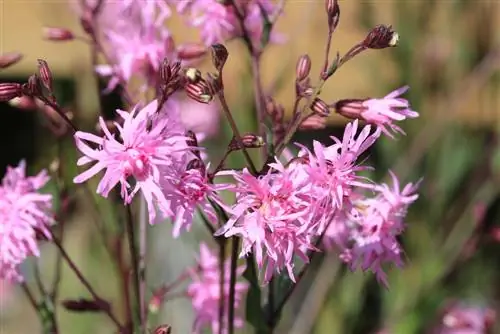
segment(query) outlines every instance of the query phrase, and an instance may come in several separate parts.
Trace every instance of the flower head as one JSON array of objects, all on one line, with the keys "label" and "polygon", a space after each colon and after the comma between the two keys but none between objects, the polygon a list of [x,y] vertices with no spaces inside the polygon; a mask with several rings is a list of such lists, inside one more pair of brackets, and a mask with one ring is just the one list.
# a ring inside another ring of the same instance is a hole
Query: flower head
[{"label": "flower head", "polygon": [[17,168],[9,167],[0,187],[0,279],[5,279],[9,281],[21,281],[22,277],[18,271],[18,266],[29,256],[39,256],[40,252],[36,240],[37,231],[43,234],[46,238],[50,239],[49,226],[54,221],[50,213],[52,205],[52,196],[48,194],[40,194],[36,192],[45,185],[49,179],[45,170],[32,177],[26,176],[26,163],[22,160]]},{"label": "flower head", "polygon": [[117,110],[117,112],[124,120],[123,126],[116,124],[121,139],[116,139],[114,135],[108,130],[102,118],[100,118],[100,124],[105,134],[103,138],[93,134],[79,131],[75,133],[75,138],[78,149],[85,155],[76,162],[79,166],[94,162],[93,166],[73,179],[75,183],[83,183],[101,171],[106,170],[98,186],[97,191],[102,196],[107,197],[109,193],[118,183],[121,187],[121,195],[125,203],[129,204],[140,189],[148,204],[150,224],[154,222],[155,214],[154,203],[158,204],[164,214],[172,214],[169,203],[165,197],[160,187],[161,172],[170,167],[184,155],[187,149],[186,140],[179,128],[179,122],[167,112],[156,113],[157,101],[155,100],[140,110],[135,109],[130,112]]},{"label": "flower head", "polygon": [[388,130],[390,129],[394,132],[398,132],[404,134],[404,131],[393,122],[402,121],[408,118],[415,118],[420,115],[416,112],[411,110],[408,101],[399,97],[409,89],[407,85],[392,92],[381,99],[351,100],[342,100],[336,103],[336,108],[337,112],[346,117],[356,119],[360,119],[377,126],[381,129],[383,133],[392,138],[393,134]]},{"label": "flower head", "polygon": [[[205,326],[210,325],[213,333],[220,333],[219,329],[221,325],[219,322],[219,307],[221,298],[224,298],[224,322],[222,325],[222,333],[227,333],[227,314],[229,309],[230,271],[230,262],[226,261],[224,265],[224,279],[223,294],[221,297],[221,280],[218,259],[203,242],[200,246],[200,256],[197,269],[191,271],[192,282],[188,287],[187,293],[191,300],[196,316],[193,328],[193,333],[201,333]],[[244,294],[248,288],[248,283],[237,282],[235,286],[235,308],[237,309],[241,304]],[[235,327],[243,327],[243,321],[241,318],[235,317]],[[239,266],[236,271],[237,276],[241,276],[245,270],[245,266]]]}]

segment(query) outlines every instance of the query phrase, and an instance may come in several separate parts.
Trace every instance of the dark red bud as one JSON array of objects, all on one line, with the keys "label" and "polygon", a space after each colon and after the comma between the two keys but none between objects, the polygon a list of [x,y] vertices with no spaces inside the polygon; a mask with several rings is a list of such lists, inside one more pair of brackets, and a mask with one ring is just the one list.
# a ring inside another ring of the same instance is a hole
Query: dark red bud
[{"label": "dark red bud", "polygon": [[393,47],[397,45],[399,39],[399,35],[393,30],[391,26],[382,25],[378,25],[372,29],[366,37],[362,44],[364,47],[372,49],[381,49],[391,47]]},{"label": "dark red bud", "polygon": [[221,72],[228,58],[229,54],[225,46],[221,44],[215,44],[211,46],[212,56],[212,61],[215,68],[220,72]]},{"label": "dark red bud", "polygon": [[45,60],[39,59],[38,60],[38,67],[42,84],[47,88],[49,92],[52,92],[53,86],[52,82],[53,82],[52,74],[47,62]]},{"label": "dark red bud", "polygon": [[0,100],[1,102],[5,102],[14,99],[14,98],[22,96],[22,88],[21,84],[15,83],[0,83]]},{"label": "dark red bud", "polygon": [[10,52],[8,53],[4,53],[0,55],[0,69],[8,68],[9,67],[15,64],[21,60],[23,56],[21,53],[14,52]]},{"label": "dark red bud", "polygon": [[340,9],[337,0],[325,0],[325,8],[328,18],[328,23],[330,31],[333,32],[336,28],[339,22],[340,14]]},{"label": "dark red bud", "polygon": [[307,78],[310,72],[311,68],[311,60],[309,56],[307,55],[302,55],[297,62],[296,69],[296,79],[297,81],[301,81]]},{"label": "dark red bud", "polygon": [[44,27],[42,33],[43,37],[48,40],[53,41],[70,41],[74,39],[75,37],[73,33],[69,30],[64,28],[50,27]]},{"label": "dark red bud", "polygon": [[311,106],[311,110],[313,110],[316,114],[320,116],[325,117],[329,116],[330,112],[330,109],[327,103],[322,100],[318,98],[316,98]]}]

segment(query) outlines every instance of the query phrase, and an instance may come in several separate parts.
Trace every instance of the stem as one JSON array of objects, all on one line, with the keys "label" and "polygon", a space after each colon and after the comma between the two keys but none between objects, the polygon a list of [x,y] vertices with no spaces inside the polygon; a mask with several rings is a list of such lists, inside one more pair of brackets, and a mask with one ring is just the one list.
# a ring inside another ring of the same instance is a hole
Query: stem
[{"label": "stem", "polygon": [[125,317],[126,321],[125,326],[129,333],[133,333],[133,327],[132,308],[130,295],[129,284],[129,271],[126,265],[123,260],[123,246],[122,242],[123,238],[119,237],[116,243],[115,247],[115,253],[117,257],[117,263],[120,276],[125,305]]},{"label": "stem", "polygon": [[327,42],[325,50],[325,57],[323,69],[321,74],[322,76],[326,74],[328,69],[329,61],[329,53],[330,53],[332,37],[333,33],[333,29],[329,29],[328,32]]},{"label": "stem", "polygon": [[62,117],[65,122],[69,125],[73,132],[73,133],[78,131],[77,127],[73,124],[71,120],[68,118],[64,112],[57,103],[52,101],[48,99],[44,96],[36,96],[47,105],[56,111],[59,116]]},{"label": "stem", "polygon": [[[85,278],[74,262],[71,259],[67,253],[62,246],[61,242],[57,238],[54,234],[53,231],[49,230],[50,235],[51,233],[52,240],[58,249],[72,271],[73,271],[80,281],[89,292],[96,301],[104,301],[95,291],[90,284]],[[115,324],[119,329],[121,333],[122,330],[122,326],[118,320],[111,311],[108,307],[102,309]]]},{"label": "stem", "polygon": [[142,328],[143,333],[147,333],[147,324],[146,301],[145,297],[146,285],[146,267],[147,245],[147,223],[148,215],[146,203],[145,199],[141,197],[140,206],[139,236],[139,281],[140,305],[141,319],[143,319]]},{"label": "stem", "polygon": [[[253,84],[257,115],[258,133],[262,138],[265,138],[265,125],[264,121],[265,115],[265,103],[263,90],[260,72],[260,55],[254,53],[251,58],[253,78]],[[261,157],[264,163],[266,160],[266,156],[267,154],[265,146],[261,146]]]},{"label": "stem", "polygon": [[249,168],[253,175],[257,175],[257,170],[247,150],[243,144],[241,135],[239,131],[235,121],[227,104],[224,94],[222,90],[220,90],[217,95],[219,99],[222,108],[229,122],[232,129],[233,133],[237,140],[239,145],[242,147],[242,151],[247,162]]},{"label": "stem", "polygon": [[33,294],[26,283],[22,281],[21,286],[21,287],[23,290],[30,303],[36,312],[38,312],[39,308],[38,302],[36,300]]},{"label": "stem", "polygon": [[223,324],[224,320],[225,298],[224,299],[225,285],[225,260],[226,244],[227,240],[223,236],[219,240],[219,269],[220,275],[219,292],[219,296],[221,296],[219,304],[219,312],[218,316],[219,322],[219,326],[218,333],[221,334],[223,333],[224,328]]},{"label": "stem", "polygon": [[133,217],[130,205],[126,205],[126,228],[127,232],[130,255],[132,260],[134,287],[134,291],[136,299],[136,315],[138,319],[141,327],[144,320],[142,317],[142,313],[140,310],[141,301],[140,298],[140,289],[139,264],[138,254],[135,243],[135,233],[134,228]]},{"label": "stem", "polygon": [[229,301],[228,320],[228,334],[234,334],[234,328],[235,306],[235,289],[236,281],[237,261],[239,245],[239,238],[233,236],[231,253],[230,274]]}]

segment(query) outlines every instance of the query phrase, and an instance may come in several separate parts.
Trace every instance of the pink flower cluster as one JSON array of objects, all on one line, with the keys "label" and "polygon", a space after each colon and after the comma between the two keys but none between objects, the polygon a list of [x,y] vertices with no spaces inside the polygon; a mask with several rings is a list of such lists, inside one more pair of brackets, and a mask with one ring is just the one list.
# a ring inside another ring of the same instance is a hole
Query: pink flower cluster
[{"label": "pink flower cluster", "polygon": [[189,23],[200,31],[201,37],[207,47],[216,43],[221,43],[230,39],[243,36],[244,31],[246,31],[255,48],[259,45],[263,31],[264,24],[263,13],[270,19],[275,15],[278,9],[271,0],[238,0],[234,1],[243,18],[243,27],[240,23],[239,15],[234,6],[229,2],[213,0],[182,0],[180,1],[171,1],[177,4],[178,11],[183,14],[187,14]]},{"label": "pink flower cluster", "polygon": [[79,131],[75,133],[76,146],[84,155],[76,162],[79,166],[94,163],[91,167],[74,178],[74,183],[82,183],[104,170],[104,174],[97,188],[97,192],[106,198],[116,185],[120,184],[120,194],[126,204],[130,203],[139,190],[146,200],[149,211],[149,220],[151,224],[155,223],[157,207],[165,218],[171,218],[174,222],[174,236],[178,236],[181,230],[189,229],[196,208],[200,205],[205,208],[209,219],[215,222],[216,218],[214,211],[208,204],[208,197],[219,203],[217,192],[228,186],[210,184],[203,163],[199,166],[190,167],[189,162],[200,160],[188,146],[183,127],[173,109],[166,105],[157,113],[157,101],[155,100],[141,109],[136,108],[129,112],[116,110],[124,121],[123,125],[116,123],[119,137],[109,131],[101,116],[100,123],[105,135],[101,138],[93,134]]},{"label": "pink flower cluster", "polygon": [[16,168],[8,167],[6,174],[3,179],[0,188],[0,280],[5,280],[13,282],[22,281],[23,277],[19,272],[19,266],[28,256],[40,256],[36,235],[41,232],[48,240],[51,235],[48,229],[53,220],[51,213],[52,203],[52,196],[48,194],[41,194],[37,192],[50,180],[45,170],[34,176],[26,176],[26,163],[22,160]]},{"label": "pink flower cluster", "polygon": [[[219,310],[220,300],[224,298],[223,320],[227,322],[229,306],[230,274],[230,262],[226,261],[224,265],[224,274],[223,295],[221,296],[221,281],[218,258],[203,242],[200,246],[200,256],[197,269],[191,271],[192,282],[188,287],[187,294],[191,299],[193,307],[196,312],[196,318],[193,327],[193,333],[201,333],[203,328],[207,325],[211,325],[212,333],[220,333],[219,329],[221,325],[219,322]],[[238,309],[242,303],[243,297],[248,288],[248,283],[237,282],[235,286],[235,308]],[[242,327],[244,323],[241,318],[235,317],[235,327]],[[245,266],[239,266],[236,271],[237,277],[241,276],[245,270]],[[227,323],[222,323],[222,333],[227,333]]]}]

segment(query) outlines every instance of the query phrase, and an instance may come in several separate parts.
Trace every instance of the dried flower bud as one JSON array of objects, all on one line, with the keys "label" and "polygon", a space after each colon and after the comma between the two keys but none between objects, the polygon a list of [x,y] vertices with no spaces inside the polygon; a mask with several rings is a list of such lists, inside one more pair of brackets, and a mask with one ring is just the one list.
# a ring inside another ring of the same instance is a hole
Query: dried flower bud
[{"label": "dried flower bud", "polygon": [[397,45],[399,39],[399,35],[392,28],[392,26],[378,25],[372,29],[366,37],[362,44],[364,47],[372,49],[381,49],[389,47],[393,47]]},{"label": "dried flower bud", "polygon": [[23,56],[21,53],[14,52],[10,52],[8,53],[4,53],[0,55],[0,69],[8,68],[9,67],[15,64],[21,60]]},{"label": "dried flower bud", "polygon": [[44,27],[42,31],[42,34],[45,39],[52,41],[70,41],[74,39],[75,37],[73,33],[69,30],[64,28],[50,27]]},{"label": "dried flower bud", "polygon": [[299,129],[300,130],[317,130],[324,129],[326,126],[326,118],[319,115],[312,115],[306,119],[300,124]]},{"label": "dried flower bud", "polygon": [[310,55],[302,55],[299,59],[296,66],[296,79],[297,81],[301,81],[307,78],[310,72],[311,68],[311,60],[309,56]]},{"label": "dried flower bud", "polygon": [[185,71],[185,76],[189,83],[195,83],[199,81],[202,77],[201,71],[195,68],[187,68]]},{"label": "dried flower bud", "polygon": [[53,88],[53,83],[52,85],[53,80],[51,71],[46,61],[41,59],[38,59],[38,67],[42,84],[47,88],[49,92],[52,92]]},{"label": "dried flower bud", "polygon": [[340,16],[340,9],[337,0],[325,0],[325,8],[328,18],[328,23],[329,29],[332,33],[335,30],[339,22]]},{"label": "dried flower bud", "polygon": [[155,329],[153,334],[171,334],[171,331],[172,329],[170,325],[165,325],[167,324],[159,326]]},{"label": "dried flower bud", "polygon": [[209,93],[209,88],[204,80],[202,80],[196,83],[190,83],[185,86],[185,90],[188,96],[189,97],[194,100],[198,102],[207,104],[213,100],[213,96]]},{"label": "dried flower bud", "polygon": [[198,147],[198,141],[196,137],[196,134],[192,131],[190,130],[186,132],[187,141],[186,141],[188,146],[194,147]]},{"label": "dried flower bud", "polygon": [[106,310],[110,308],[110,304],[103,300],[90,300],[81,298],[76,300],[67,299],[63,301],[62,300],[62,304],[67,310],[77,312],[98,312]]},{"label": "dried flower bud", "polygon": [[312,104],[311,107],[311,111],[312,109],[315,113],[316,114],[320,116],[325,117],[329,116],[330,112],[330,109],[327,103],[322,100],[318,98],[316,98]]},{"label": "dried flower bud", "polygon": [[28,80],[27,84],[23,85],[23,91],[26,95],[35,96],[41,96],[42,94],[42,90],[40,80],[38,76],[39,75],[33,74],[28,79]]},{"label": "dried flower bud", "polygon": [[212,56],[212,61],[214,66],[217,70],[217,71],[221,72],[227,60],[229,54],[225,46],[221,44],[215,44],[211,46]]},{"label": "dried flower bud", "polygon": [[21,84],[15,83],[0,83],[0,101],[3,102],[22,96],[22,88]]},{"label": "dried flower bud", "polygon": [[336,102],[334,106],[336,113],[348,118],[352,119],[356,119],[361,117],[361,113],[366,109],[363,105],[364,100],[358,99],[343,99],[345,100],[340,100]]},{"label": "dried flower bud", "polygon": [[181,45],[177,48],[177,52],[179,59],[184,60],[192,60],[197,59],[202,57],[206,54],[208,50],[207,49],[204,45],[195,43],[187,43]]},{"label": "dried flower bud", "polygon": [[236,150],[244,148],[257,148],[261,147],[265,145],[265,142],[262,137],[256,135],[251,133],[247,133],[242,136],[241,141],[242,147],[239,142],[234,136],[229,144],[229,148],[232,150]]}]

